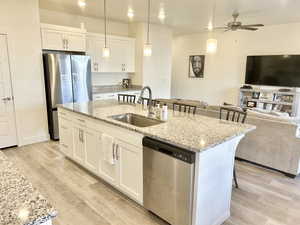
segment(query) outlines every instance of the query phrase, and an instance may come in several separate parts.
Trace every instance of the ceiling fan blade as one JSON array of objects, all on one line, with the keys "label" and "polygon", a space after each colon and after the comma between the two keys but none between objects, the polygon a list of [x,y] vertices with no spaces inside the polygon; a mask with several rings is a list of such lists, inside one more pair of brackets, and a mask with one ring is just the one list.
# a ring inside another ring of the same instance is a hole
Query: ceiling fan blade
[{"label": "ceiling fan blade", "polygon": [[242,26],[237,29],[248,30],[254,31],[258,30],[258,28],[243,26]]},{"label": "ceiling fan blade", "polygon": [[245,27],[262,27],[265,25],[261,24],[248,24],[250,25],[246,24],[248,25],[242,25]]}]

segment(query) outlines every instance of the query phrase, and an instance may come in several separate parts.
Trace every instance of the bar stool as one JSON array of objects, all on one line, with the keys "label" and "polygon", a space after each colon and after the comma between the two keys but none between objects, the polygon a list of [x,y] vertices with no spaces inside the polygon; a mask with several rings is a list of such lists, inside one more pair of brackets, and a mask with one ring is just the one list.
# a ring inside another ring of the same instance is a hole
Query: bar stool
[{"label": "bar stool", "polygon": [[[241,110],[228,107],[220,107],[220,111],[219,118],[224,120],[229,121],[240,123],[244,123],[246,119],[247,115],[247,112]],[[239,188],[237,180],[236,171],[235,165],[234,168],[233,175],[236,188]]]},{"label": "bar stool", "polygon": [[178,111],[181,112],[181,111],[195,114],[196,112],[196,108],[198,107],[191,105],[184,104],[178,103],[173,103],[173,111],[177,110],[175,109],[178,108]]}]

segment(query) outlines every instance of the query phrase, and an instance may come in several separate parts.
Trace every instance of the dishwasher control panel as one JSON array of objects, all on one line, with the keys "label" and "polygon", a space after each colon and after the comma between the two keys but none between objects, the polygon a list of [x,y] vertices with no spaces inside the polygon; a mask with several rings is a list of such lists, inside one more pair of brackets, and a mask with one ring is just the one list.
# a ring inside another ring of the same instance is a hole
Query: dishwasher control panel
[{"label": "dishwasher control panel", "polygon": [[159,152],[163,153],[172,157],[190,164],[193,164],[195,161],[195,152],[190,151],[173,145],[163,142],[150,138],[146,137],[143,140],[143,146]]}]

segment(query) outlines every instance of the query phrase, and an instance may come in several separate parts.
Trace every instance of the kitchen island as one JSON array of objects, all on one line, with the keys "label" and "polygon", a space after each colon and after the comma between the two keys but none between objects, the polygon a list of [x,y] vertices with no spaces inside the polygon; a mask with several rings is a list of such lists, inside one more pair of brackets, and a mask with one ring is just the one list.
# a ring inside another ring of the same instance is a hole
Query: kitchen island
[{"label": "kitchen island", "polygon": [[191,222],[179,225],[213,225],[222,224],[230,215],[230,207],[234,161],[236,147],[245,134],[256,128],[246,124],[239,124],[201,116],[170,111],[168,120],[152,126],[140,127],[116,120],[114,116],[129,113],[147,117],[148,111],[141,105],[130,105],[111,100],[107,101],[100,101],[59,105],[60,149],[65,155],[106,181],[120,191],[144,206],[143,191],[143,149],[142,140],[146,136],[183,149],[195,153],[195,161],[191,212]]},{"label": "kitchen island", "polygon": [[24,176],[20,174],[18,170],[7,158],[4,153],[0,152],[0,225],[52,225],[52,219],[56,216],[57,212],[52,206],[31,184]]}]

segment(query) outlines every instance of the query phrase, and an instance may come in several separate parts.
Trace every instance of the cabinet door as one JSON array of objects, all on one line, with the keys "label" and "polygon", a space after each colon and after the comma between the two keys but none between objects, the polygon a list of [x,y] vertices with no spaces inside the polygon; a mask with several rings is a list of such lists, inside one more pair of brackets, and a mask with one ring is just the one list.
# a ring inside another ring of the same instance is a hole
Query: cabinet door
[{"label": "cabinet door", "polygon": [[85,52],[86,50],[86,43],[85,36],[84,34],[68,33],[69,34],[65,34],[64,36],[67,41],[67,49],[68,51],[72,51]]},{"label": "cabinet door", "polygon": [[100,159],[99,172],[100,176],[109,183],[116,186],[118,182],[117,181],[117,165],[118,167],[117,162],[111,163],[113,162],[109,162],[109,161],[105,155],[106,154],[111,154],[115,155],[115,143],[112,141],[111,143],[104,140],[103,135],[101,138],[101,144]]},{"label": "cabinet door", "polygon": [[129,40],[126,46],[126,57],[125,68],[126,72],[132,73],[135,72],[135,42],[134,40],[130,40],[130,42]]},{"label": "cabinet door", "polygon": [[72,122],[60,117],[59,119],[59,123],[60,143],[60,150],[67,156],[71,158],[73,157],[73,135]]},{"label": "cabinet door", "polygon": [[86,44],[87,42],[86,49],[86,54],[91,57],[91,72],[98,72],[100,71],[99,64],[99,58],[97,54],[96,53],[96,46],[95,39],[91,38],[88,38]]},{"label": "cabinet door", "polygon": [[85,159],[85,164],[86,168],[93,172],[93,173],[98,174],[98,169],[100,157],[101,144],[100,140],[101,136],[101,134],[91,129],[85,129],[85,154],[86,152]]},{"label": "cabinet door", "polygon": [[63,36],[61,32],[51,30],[47,30],[43,29],[42,32],[42,45],[43,49],[52,50],[64,50],[64,41]]},{"label": "cabinet door", "polygon": [[79,126],[80,125],[74,124],[73,127],[73,159],[82,165],[84,165],[85,159],[85,140],[84,129]]},{"label": "cabinet door", "polygon": [[119,166],[119,188],[124,192],[141,203],[142,203],[143,199],[143,195],[142,191],[143,183],[142,149],[119,140],[118,140],[116,152],[117,157]]}]

